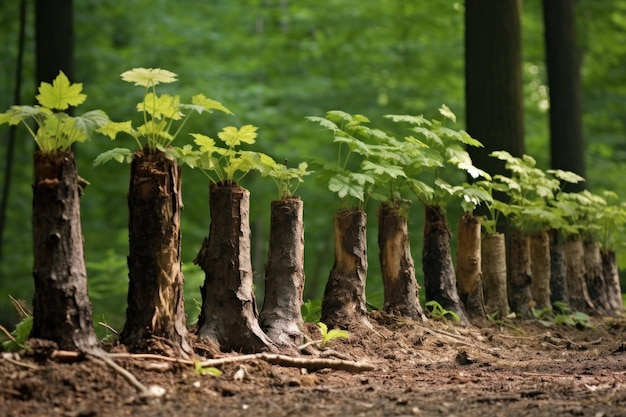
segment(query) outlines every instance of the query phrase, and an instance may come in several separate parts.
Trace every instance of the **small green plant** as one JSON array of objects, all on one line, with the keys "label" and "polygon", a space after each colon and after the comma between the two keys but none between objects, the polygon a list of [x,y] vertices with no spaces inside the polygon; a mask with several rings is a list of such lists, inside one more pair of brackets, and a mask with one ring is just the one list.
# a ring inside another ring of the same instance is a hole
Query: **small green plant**
[{"label": "small green plant", "polygon": [[195,360],[194,363],[194,367],[196,374],[197,374],[201,376],[209,375],[211,376],[218,377],[222,375],[222,371],[217,368],[208,366],[208,367],[203,366],[201,361]]},{"label": "small green plant", "polygon": [[[218,110],[228,114],[233,114],[220,103],[207,97],[203,94],[198,94],[193,96],[190,104],[182,104],[178,95],[173,96],[168,94],[158,95],[156,88],[157,84],[171,83],[177,81],[175,73],[159,68],[135,68],[121,74],[122,80],[133,83],[145,89],[143,99],[135,108],[142,114],[143,124],[134,129],[131,121],[119,122],[110,122],[100,128],[99,132],[114,140],[119,133],[124,133],[132,137],[137,144],[139,149],[147,149],[150,153],[158,150],[167,152],[172,143],[177,137],[193,112],[202,113]],[[114,148],[99,155],[94,162],[96,166],[113,159],[121,163],[131,161],[133,153],[129,148]],[[169,152],[169,156],[176,156],[176,152]],[[191,151],[189,147],[182,150]],[[182,151],[183,158],[186,152]]]},{"label": "small green plant", "polygon": [[301,312],[304,322],[311,323],[318,323],[321,318],[322,305],[322,301],[318,299],[314,300],[309,300],[303,303],[301,307]]},{"label": "small green plant", "polygon": [[349,334],[346,330],[336,329],[329,330],[326,324],[322,322],[318,322],[317,325],[319,329],[322,339],[320,344],[320,348],[324,349],[328,346],[329,342],[335,339],[342,338],[346,339],[349,338]]},{"label": "small green plant", "polygon": [[278,198],[281,199],[294,195],[300,184],[304,181],[303,177],[311,174],[313,172],[307,170],[309,165],[305,162],[301,162],[297,168],[290,168],[285,164],[275,163],[270,165],[269,170],[266,175],[270,177],[274,182],[278,189]]},{"label": "small green plant", "polygon": [[[71,116],[64,111],[73,106],[77,106],[83,103],[87,97],[82,91],[82,83],[71,84],[66,75],[61,71],[51,84],[43,81],[39,87],[39,94],[35,96],[39,104],[34,106],[20,105],[14,105],[4,113],[0,114],[0,125],[7,123],[11,125],[23,124],[34,139],[40,151],[47,153],[58,151],[68,151],[74,143],[83,142],[95,131],[109,122],[107,115],[101,110],[93,110],[76,117]],[[35,130],[26,122],[32,118],[38,128]]]},{"label": "small green plant", "polygon": [[500,326],[501,327],[506,327],[512,330],[518,334],[522,336],[526,336],[526,333],[520,328],[516,326],[507,320],[507,317],[501,317],[499,312],[487,313],[487,319],[491,322]]},{"label": "small green plant", "polygon": [[533,309],[533,315],[540,323],[547,327],[550,327],[554,325],[564,325],[578,328],[579,329],[593,329],[594,327],[589,316],[582,312],[571,310],[566,303],[560,302],[555,302],[554,305],[555,310],[548,307],[541,309]]},{"label": "small green plant", "polygon": [[438,302],[434,300],[432,300],[425,303],[428,312],[430,317],[437,320],[446,320],[448,317],[457,322],[460,322],[460,317],[456,312],[447,310]]},{"label": "small green plant", "polygon": [[24,349],[28,350],[28,348],[25,344],[29,337],[32,328],[33,322],[33,316],[28,316],[23,319],[18,323],[17,323],[15,328],[11,334],[14,340],[7,340],[2,343],[2,347],[4,351],[12,352],[16,352]]}]

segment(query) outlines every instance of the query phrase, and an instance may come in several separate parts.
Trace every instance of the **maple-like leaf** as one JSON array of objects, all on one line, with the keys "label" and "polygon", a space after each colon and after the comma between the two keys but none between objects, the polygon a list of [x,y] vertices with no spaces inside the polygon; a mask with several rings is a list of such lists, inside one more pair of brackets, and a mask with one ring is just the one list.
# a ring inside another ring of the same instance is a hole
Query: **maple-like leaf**
[{"label": "maple-like leaf", "polygon": [[144,98],[143,102],[137,104],[137,110],[141,112],[146,112],[154,118],[159,120],[165,118],[173,120],[181,120],[182,114],[179,110],[179,96],[173,96],[166,94],[159,96],[149,92]]},{"label": "maple-like leaf", "polygon": [[218,133],[218,137],[230,148],[236,147],[242,143],[253,144],[257,135],[256,131],[258,127],[251,125],[243,125],[240,129],[230,126],[225,127],[222,131]]},{"label": "maple-like leaf", "polygon": [[210,111],[211,110],[218,110],[223,112],[227,114],[234,114],[230,110],[217,101],[206,97],[204,94],[193,95],[192,100],[193,108],[200,113],[204,110]]},{"label": "maple-like leaf", "polygon": [[122,81],[132,82],[136,84],[134,85],[147,87],[154,86],[161,83],[171,83],[176,81],[177,74],[160,68],[134,68],[121,74]]},{"label": "maple-like leaf", "polygon": [[82,83],[71,84],[66,75],[61,70],[58,76],[54,79],[52,84],[44,82],[41,83],[38,90],[40,94],[36,95],[36,99],[41,105],[50,109],[65,110],[72,106],[76,106],[84,102],[87,96],[81,93],[82,89]]},{"label": "maple-like leaf", "polygon": [[98,132],[114,140],[117,134],[121,132],[127,133],[132,136],[136,136],[136,133],[132,127],[131,121],[127,121],[125,122],[110,122],[101,127]]}]

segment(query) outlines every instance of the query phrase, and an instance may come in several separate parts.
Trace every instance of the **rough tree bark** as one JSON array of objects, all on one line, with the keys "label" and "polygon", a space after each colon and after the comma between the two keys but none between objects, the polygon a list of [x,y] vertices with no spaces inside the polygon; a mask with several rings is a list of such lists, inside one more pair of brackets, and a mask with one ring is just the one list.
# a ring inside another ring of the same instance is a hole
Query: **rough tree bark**
[{"label": "rough tree bark", "polygon": [[624,304],[622,299],[622,295],[615,251],[603,250],[601,252],[605,282],[607,283],[607,298],[610,308],[609,314],[614,315],[620,315],[624,310]]},{"label": "rough tree bark", "polygon": [[540,231],[530,236],[531,281],[531,288],[532,298],[537,308],[551,308],[550,275],[551,270],[550,257],[550,241],[548,231]]},{"label": "rough tree bark", "polygon": [[457,286],[458,294],[464,306],[465,310],[470,318],[485,318],[486,316],[482,281],[481,258],[481,223],[479,218],[470,213],[465,213],[460,217],[457,235]]},{"label": "rough tree bark", "polygon": [[510,240],[510,262],[508,288],[509,303],[511,308],[516,314],[517,318],[522,318],[529,319],[533,317],[531,308],[533,303],[531,288],[532,277],[531,272],[530,243],[530,239],[525,236],[512,236]]},{"label": "rough tree bark", "polygon": [[402,215],[396,207],[389,203],[383,202],[378,211],[379,228],[378,233],[379,256],[384,290],[384,303],[383,310],[390,313],[412,318],[418,320],[426,320],[418,297],[419,287],[416,280],[414,262],[411,253],[410,242],[406,217]]},{"label": "rough tree bark", "polygon": [[605,280],[601,255],[599,245],[593,241],[586,241],[583,243],[584,251],[584,268],[585,280],[589,294],[590,299],[595,307],[593,313],[600,315],[605,315],[609,313],[610,307],[607,296],[607,286]]},{"label": "rough tree bark", "polygon": [[483,273],[483,286],[485,309],[488,314],[497,313],[502,317],[508,315],[510,311],[508,300],[507,281],[507,269],[506,246],[505,234],[500,233],[484,236],[481,245],[481,255],[482,259],[481,266]]},{"label": "rough tree bark", "polygon": [[550,242],[550,280],[551,304],[562,303],[569,305],[569,296],[567,282],[567,265],[564,244],[560,241],[558,231],[556,230],[551,230],[549,234]]},{"label": "rough tree bark", "polygon": [[293,197],[271,202],[271,209],[268,260],[265,273],[265,294],[263,308],[259,317],[259,323],[261,327],[273,342],[280,346],[294,347],[302,343],[303,339],[302,329],[304,324],[301,312],[303,291],[305,279],[304,266],[304,240],[303,201],[298,197]]},{"label": "rough tree bark", "polygon": [[184,280],[181,268],[181,246],[180,213],[182,209],[181,182],[180,169],[176,162],[170,160],[160,151],[152,153],[138,151],[131,164],[131,175],[128,195],[129,219],[129,254],[128,258],[129,278],[128,304],[126,314],[126,322],[119,339],[132,351],[142,352],[155,350],[179,357],[188,357],[192,352],[187,340],[186,317],[184,307]]},{"label": "rough tree bark", "polygon": [[82,191],[73,154],[68,152],[44,153],[37,151],[34,156],[35,174],[35,182],[33,188],[33,211],[32,215],[33,227],[34,265],[33,272],[34,280],[33,325],[30,337],[46,339],[56,342],[60,349],[68,350],[91,351],[98,346],[92,323],[92,309],[87,290],[87,276],[84,258],[83,238],[80,220],[80,206],[79,199]]},{"label": "rough tree bark", "polygon": [[250,204],[249,191],[236,185],[226,186],[211,184],[209,201],[211,219],[209,236],[205,239],[194,263],[200,266],[205,273],[205,281],[201,289],[202,303],[197,332],[200,337],[211,339],[217,342],[222,350],[253,352],[270,350],[275,351],[276,347],[259,326],[256,302],[253,290],[253,275],[250,250],[251,249],[249,217]]},{"label": "rough tree bark", "polygon": [[582,241],[578,238],[565,240],[564,247],[567,269],[567,283],[569,299],[569,305],[573,310],[585,312],[592,312],[595,307],[590,298],[585,280],[584,259],[584,246]]},{"label": "rough tree bark", "polygon": [[422,264],[424,275],[426,297],[428,301],[436,301],[446,310],[455,312],[459,317],[461,325],[472,325],[467,317],[457,292],[455,271],[452,260],[449,241],[451,236],[445,215],[440,207],[425,205],[425,220],[423,236],[423,243]]},{"label": "rough tree bark", "polygon": [[366,224],[367,215],[363,210],[357,209],[339,211],[334,217],[334,263],[323,295],[321,321],[328,325],[329,329],[335,327],[346,329],[361,327],[371,327],[367,317],[365,289],[368,266],[367,253]]}]

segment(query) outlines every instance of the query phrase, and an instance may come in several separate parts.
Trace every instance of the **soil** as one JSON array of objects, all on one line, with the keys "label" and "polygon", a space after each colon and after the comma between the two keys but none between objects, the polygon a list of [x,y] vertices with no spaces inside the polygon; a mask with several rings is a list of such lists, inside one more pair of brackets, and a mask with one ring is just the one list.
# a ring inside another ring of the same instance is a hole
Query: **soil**
[{"label": "soil", "polygon": [[[349,339],[333,339],[325,351],[341,358],[374,365],[372,370],[354,373],[333,369],[304,372],[301,368],[275,365],[260,359],[223,364],[221,376],[199,375],[192,364],[178,363],[155,358],[115,357],[115,362],[131,373],[144,385],[160,387],[164,395],[145,398],[120,373],[98,360],[69,360],[39,349],[29,354],[4,354],[0,360],[0,416],[55,416],[78,417],[101,416],[273,416],[464,416],[590,416],[595,417],[626,416],[626,318],[593,318],[594,329],[582,329],[561,325],[547,327],[536,321],[513,321],[506,324],[489,322],[479,327],[462,327],[449,322],[430,320],[424,323],[390,317],[377,312],[369,317],[374,329],[351,332]],[[221,354],[197,339],[193,343],[196,353],[203,356],[241,357],[235,353]],[[311,336],[317,335],[315,325],[307,328]],[[108,350],[119,353],[122,348],[116,345]]]}]

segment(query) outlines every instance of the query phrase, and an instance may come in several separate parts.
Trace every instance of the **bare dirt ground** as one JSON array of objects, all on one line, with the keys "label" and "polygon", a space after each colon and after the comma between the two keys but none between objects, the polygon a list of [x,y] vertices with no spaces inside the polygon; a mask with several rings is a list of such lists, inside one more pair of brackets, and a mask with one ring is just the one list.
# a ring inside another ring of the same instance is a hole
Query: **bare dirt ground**
[{"label": "bare dirt ground", "polygon": [[[351,334],[348,340],[334,339],[329,347],[340,357],[374,365],[372,370],[356,373],[332,369],[305,372],[298,368],[271,364],[261,359],[221,365],[222,376],[198,375],[193,365],[146,358],[115,358],[115,362],[130,372],[145,386],[157,386],[165,390],[162,397],[143,399],[135,387],[109,366],[94,360],[70,361],[35,355],[4,355],[0,361],[0,416],[57,416],[78,417],[101,416],[273,416],[461,416],[465,417],[510,416],[626,416],[626,318],[593,318],[595,329],[582,330],[560,325],[546,328],[537,322],[511,322],[516,329],[487,322],[481,327],[465,328],[446,322],[431,320],[425,323],[391,319],[377,314],[372,317],[373,330]],[[196,342],[197,351],[206,355],[206,351]],[[316,338],[315,327],[310,327],[311,336]]]}]

